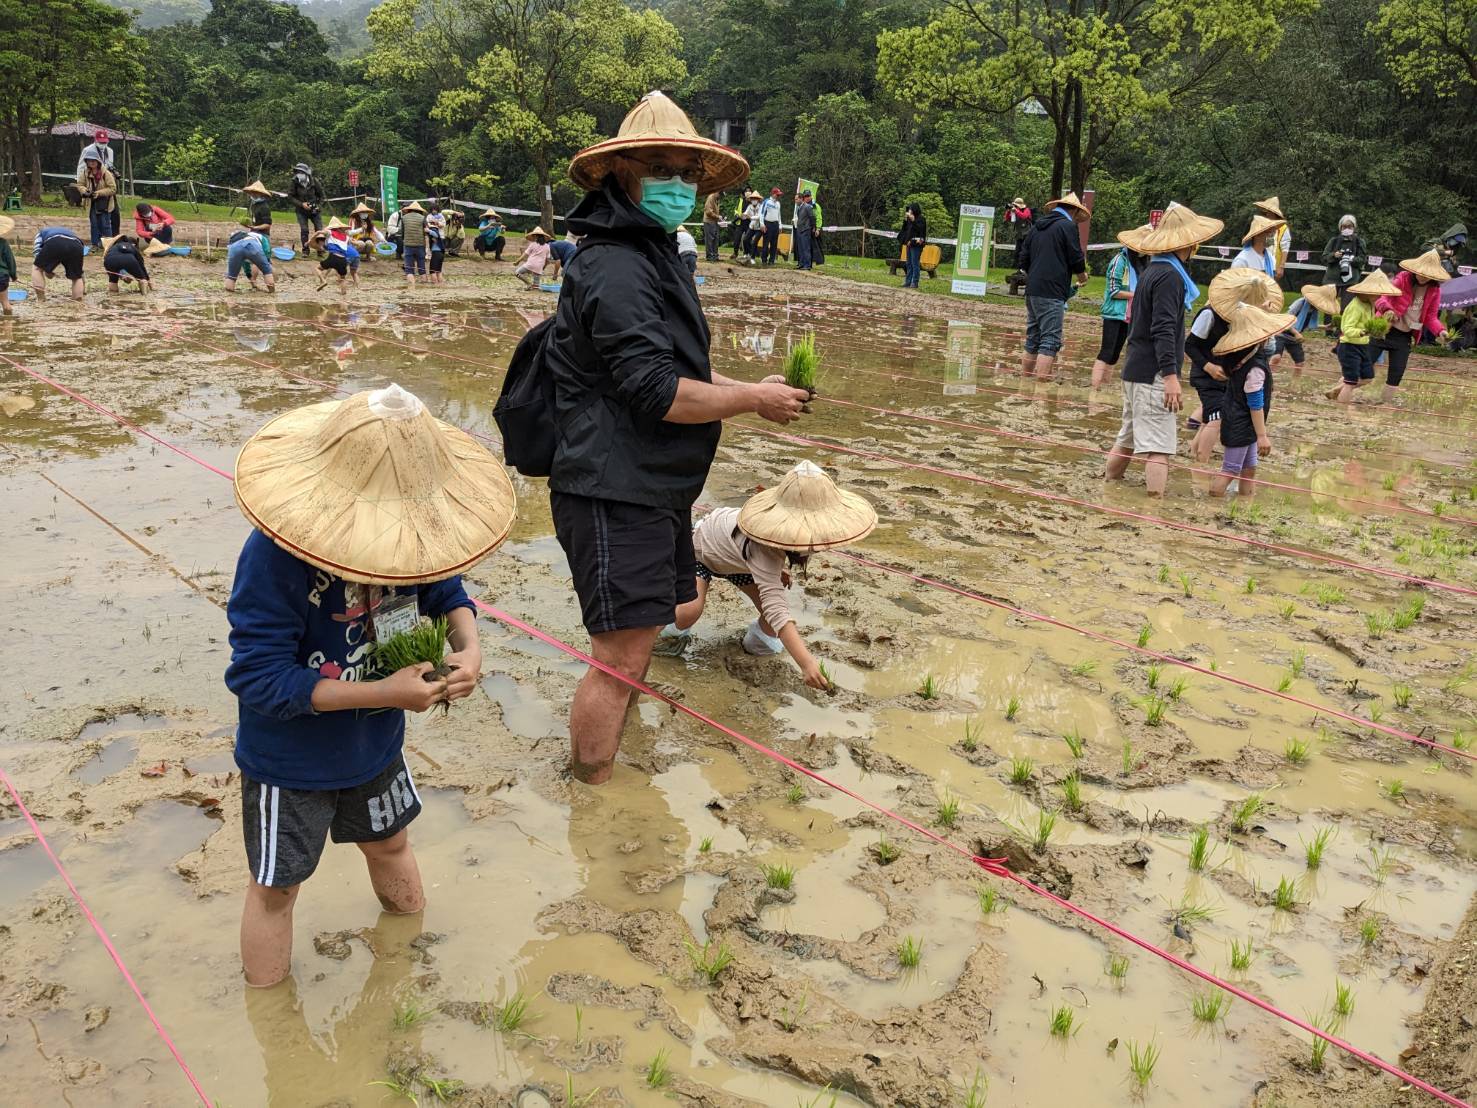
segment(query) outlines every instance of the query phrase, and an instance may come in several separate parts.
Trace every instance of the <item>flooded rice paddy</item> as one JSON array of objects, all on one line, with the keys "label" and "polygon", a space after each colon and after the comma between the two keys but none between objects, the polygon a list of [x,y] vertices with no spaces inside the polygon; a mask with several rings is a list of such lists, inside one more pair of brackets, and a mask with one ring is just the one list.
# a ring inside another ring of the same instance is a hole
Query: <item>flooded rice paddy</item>
[{"label": "flooded rice paddy", "polygon": [[[1204,1017],[1210,988],[1176,968],[653,700],[631,719],[614,781],[592,791],[565,775],[567,704],[582,667],[555,649],[484,619],[484,694],[408,725],[408,757],[427,804],[411,835],[429,893],[422,918],[381,915],[354,850],[331,848],[298,902],[291,987],[246,991],[235,947],[243,867],[224,605],[245,525],[222,478],[7,367],[0,388],[0,508],[5,514],[0,760],[206,1090],[218,1105],[380,1105],[408,1092],[425,1104],[513,1105],[520,1090],[541,1089],[553,1104],[699,1105],[1434,1104],[1331,1049],[1318,1066],[1309,1038],[1239,1000]],[[1477,731],[1474,638],[1477,380],[1461,363],[1415,360],[1401,410],[1336,411],[1317,396],[1337,370],[1317,340],[1305,374],[1280,376],[1265,487],[1253,501],[1210,501],[1202,475],[1177,469],[1164,503],[1144,501],[1141,474],[1104,488],[1099,454],[1117,429],[1117,391],[1085,389],[1097,322],[1072,316],[1060,383],[1019,378],[1020,309],[930,304],[836,281],[722,275],[705,286],[717,370],[751,380],[776,370],[790,341],[813,331],[825,366],[814,411],[783,438],[751,419],[729,425],[702,503],[734,505],[808,456],[877,504],[883,522],[857,555],[819,557],[793,595],[801,628],[839,686],[830,696],[805,688],[790,662],[743,654],[747,601],[719,587],[684,659],[656,659],[649,678],[663,692],[1106,919],[1466,1099],[1474,1092],[1469,963],[1477,937],[1477,786],[1463,752]],[[0,324],[0,353],[93,399],[145,430],[227,471],[240,444],[270,416],[326,394],[399,382],[445,419],[488,435],[502,366],[547,296],[366,286],[349,302],[219,295],[202,276],[182,295],[80,308],[62,302]],[[14,1104],[191,1104],[192,1094],[9,798],[0,803],[0,1053]],[[585,645],[541,482],[519,479],[520,519],[510,542],[468,577],[469,590],[573,645]],[[711,982],[694,968],[704,946],[733,956]],[[1158,1062],[1141,1086],[1129,1055],[1151,1045]],[[767,888],[764,866],[794,868],[792,888]],[[1432,752],[1366,722],[1458,749]],[[671,1071],[657,1088],[646,1077],[655,1057]],[[1154,662],[1135,643],[1199,668]]]}]

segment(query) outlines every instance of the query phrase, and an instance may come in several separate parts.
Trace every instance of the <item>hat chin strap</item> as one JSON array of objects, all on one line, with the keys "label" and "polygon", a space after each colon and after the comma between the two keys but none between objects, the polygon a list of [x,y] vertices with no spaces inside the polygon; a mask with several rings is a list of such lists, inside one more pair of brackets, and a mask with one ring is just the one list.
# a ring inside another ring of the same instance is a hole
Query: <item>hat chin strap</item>
[{"label": "hat chin strap", "polygon": [[417,418],[424,410],[424,404],[415,395],[393,383],[385,388],[369,393],[367,403],[370,411],[381,418],[392,420],[407,420]]}]

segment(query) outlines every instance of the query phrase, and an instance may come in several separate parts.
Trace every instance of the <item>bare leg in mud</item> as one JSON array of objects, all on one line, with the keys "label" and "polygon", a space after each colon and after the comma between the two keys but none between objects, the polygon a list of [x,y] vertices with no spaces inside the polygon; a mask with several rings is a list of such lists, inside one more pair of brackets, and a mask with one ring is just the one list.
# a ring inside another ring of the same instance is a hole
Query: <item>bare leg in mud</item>
[{"label": "bare leg in mud", "polygon": [[246,983],[251,987],[266,988],[278,984],[289,975],[291,966],[293,927],[293,907],[301,885],[284,888],[272,888],[253,882],[247,888],[241,923],[240,948]]},{"label": "bare leg in mud", "polygon": [[[587,671],[576,692],[570,711],[571,769],[575,778],[589,784],[602,784],[610,778],[627,715],[635,700],[635,692],[626,684],[592,667]],[[652,650],[659,627],[614,631],[591,636],[591,653],[593,657],[634,680],[643,680],[651,660]]]},{"label": "bare leg in mud", "polygon": [[419,912],[426,906],[423,886],[417,863],[408,841],[408,830],[403,829],[388,839],[357,844],[364,855],[372,886],[384,910],[389,913],[401,915]]}]

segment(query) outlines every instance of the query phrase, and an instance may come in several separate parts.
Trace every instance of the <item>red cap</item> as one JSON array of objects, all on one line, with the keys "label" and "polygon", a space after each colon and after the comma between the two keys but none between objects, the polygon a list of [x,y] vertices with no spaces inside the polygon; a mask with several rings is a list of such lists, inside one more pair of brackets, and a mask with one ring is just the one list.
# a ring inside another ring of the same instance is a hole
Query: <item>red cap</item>
[{"label": "red cap", "polygon": [[105,143],[109,141],[109,132],[105,129],[99,129],[95,135],[95,141]]},{"label": "red cap", "polygon": [[782,194],[782,189],[778,187],[772,188],[772,195],[778,196]]}]

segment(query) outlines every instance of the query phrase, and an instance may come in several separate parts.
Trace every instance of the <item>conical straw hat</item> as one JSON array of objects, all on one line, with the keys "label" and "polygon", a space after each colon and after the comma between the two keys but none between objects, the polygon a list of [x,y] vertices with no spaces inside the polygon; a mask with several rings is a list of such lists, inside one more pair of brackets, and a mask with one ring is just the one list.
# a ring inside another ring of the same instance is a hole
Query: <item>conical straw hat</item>
[{"label": "conical straw hat", "polygon": [[259,178],[250,184],[244,187],[241,191],[244,193],[252,194],[270,198],[272,194]]},{"label": "conical straw hat", "polygon": [[1250,304],[1269,309],[1274,306],[1280,308],[1282,303],[1282,293],[1275,281],[1262,271],[1241,267],[1222,271],[1213,278],[1208,287],[1207,296],[1208,306],[1223,319],[1229,320],[1237,307],[1242,304]]},{"label": "conical straw hat", "polygon": [[569,165],[569,175],[576,185],[588,191],[597,189],[613,166],[613,158],[618,154],[643,148],[677,146],[697,152],[701,159],[702,177],[697,184],[698,194],[719,192],[743,181],[749,174],[749,163],[736,151],[699,135],[683,110],[662,93],[655,91],[646,95],[625,117],[616,136],[593,145],[577,153]]},{"label": "conical straw hat", "polygon": [[1401,268],[1428,281],[1445,282],[1451,276],[1442,265],[1439,254],[1433,249],[1413,259],[1402,260],[1400,264]]},{"label": "conical straw hat", "polygon": [[1241,241],[1245,244],[1258,235],[1285,226],[1286,221],[1280,218],[1273,219],[1259,214],[1254,216],[1249,229]]},{"label": "conical straw hat", "polygon": [[525,239],[540,236],[546,241],[552,241],[553,236],[539,226],[525,234]]},{"label": "conical straw hat", "polygon": [[1263,343],[1269,338],[1286,330],[1294,324],[1294,317],[1289,314],[1273,313],[1254,304],[1244,303],[1236,306],[1229,318],[1230,326],[1227,332],[1213,348],[1212,354],[1220,355],[1257,346]]},{"label": "conical straw hat", "polygon": [[515,493],[501,461],[464,432],[432,417],[417,398],[393,384],[386,388],[295,409],[270,421],[242,447],[235,469],[235,499],[249,521],[290,554],[349,581],[387,585],[437,581],[458,574],[484,558],[507,537],[515,517]]},{"label": "conical straw hat", "polygon": [[15,222],[13,218],[6,216],[0,215],[0,237],[4,237],[10,234],[13,230],[15,226]]},{"label": "conical straw hat", "polygon": [[143,253],[147,256],[152,257],[163,255],[171,252],[171,247],[155,238],[150,240],[144,249]]},{"label": "conical straw hat", "polygon": [[739,512],[738,526],[746,536],[767,546],[804,553],[843,546],[866,537],[877,525],[877,513],[870,503],[859,495],[839,489],[819,467],[807,460],[799,463],[774,488],[764,490],[750,498]]},{"label": "conical straw hat", "polygon": [[328,231],[344,229],[346,225],[342,223],[338,217],[334,216],[330,220],[326,228]]},{"label": "conical straw hat", "polygon": [[1270,213],[1274,218],[1285,222],[1285,218],[1280,207],[1280,202],[1279,197],[1275,195],[1254,203],[1254,208],[1266,213]]},{"label": "conical straw hat", "polygon": [[1048,201],[1045,207],[1048,212],[1058,206],[1063,206],[1073,209],[1074,219],[1090,217],[1091,212],[1081,201],[1076,191],[1070,191],[1062,197]]},{"label": "conical straw hat", "polygon": [[1308,284],[1301,287],[1300,292],[1309,304],[1319,311],[1329,315],[1341,315],[1342,307],[1339,302],[1337,292],[1337,285],[1324,285]]},{"label": "conical straw hat", "polygon": [[1348,291],[1356,295],[1398,296],[1400,291],[1383,271],[1377,268],[1367,275],[1358,283],[1348,286]]},{"label": "conical straw hat", "polygon": [[425,209],[420,205],[418,201],[412,201],[412,202],[401,207],[401,211],[411,211],[424,213]]},{"label": "conical straw hat", "polygon": [[101,246],[104,252],[111,249],[114,244],[128,237],[126,234],[120,234],[101,238]]},{"label": "conical straw hat", "polygon": [[1184,205],[1173,203],[1166,208],[1157,227],[1146,231],[1141,228],[1120,232],[1117,237],[1119,241],[1140,253],[1149,255],[1170,253],[1201,244],[1220,234],[1224,225],[1221,220],[1200,216]]},{"label": "conical straw hat", "polygon": [[373,215],[375,210],[362,201],[349,213],[352,215]]}]

